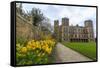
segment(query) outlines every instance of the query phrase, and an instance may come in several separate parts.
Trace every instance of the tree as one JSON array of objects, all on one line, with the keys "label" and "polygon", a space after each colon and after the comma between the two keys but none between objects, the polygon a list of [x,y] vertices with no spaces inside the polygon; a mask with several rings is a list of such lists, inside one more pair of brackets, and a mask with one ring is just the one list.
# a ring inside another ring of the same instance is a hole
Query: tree
[{"label": "tree", "polygon": [[32,8],[31,14],[32,16],[33,21],[33,25],[38,26],[41,22],[42,24],[42,22],[44,19],[45,18],[43,14],[40,9],[36,8]]},{"label": "tree", "polygon": [[44,22],[40,25],[43,27],[47,30],[51,32],[53,31],[53,28],[50,22],[49,18],[46,18],[42,21]]}]

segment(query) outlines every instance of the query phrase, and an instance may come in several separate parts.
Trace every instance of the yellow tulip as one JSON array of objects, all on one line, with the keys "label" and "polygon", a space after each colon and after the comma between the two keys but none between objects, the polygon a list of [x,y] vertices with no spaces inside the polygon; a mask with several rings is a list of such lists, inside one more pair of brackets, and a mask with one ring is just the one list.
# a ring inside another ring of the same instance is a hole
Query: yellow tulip
[{"label": "yellow tulip", "polygon": [[26,53],[27,52],[27,48],[26,47],[22,47],[21,51],[22,53]]},{"label": "yellow tulip", "polygon": [[28,48],[26,49],[31,49],[31,46],[29,45],[25,46]]},{"label": "yellow tulip", "polygon": [[31,49],[35,50],[37,48],[34,47]]}]

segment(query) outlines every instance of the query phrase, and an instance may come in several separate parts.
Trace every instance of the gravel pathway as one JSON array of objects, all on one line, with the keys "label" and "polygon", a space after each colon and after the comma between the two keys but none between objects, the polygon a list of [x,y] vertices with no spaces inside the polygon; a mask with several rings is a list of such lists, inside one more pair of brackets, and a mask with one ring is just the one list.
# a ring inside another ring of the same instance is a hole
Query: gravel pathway
[{"label": "gravel pathway", "polygon": [[54,53],[55,51],[55,57],[56,63],[67,62],[74,62],[87,61],[92,61],[92,60],[85,56],[69,48],[65,46],[60,43],[59,42],[56,46]]}]

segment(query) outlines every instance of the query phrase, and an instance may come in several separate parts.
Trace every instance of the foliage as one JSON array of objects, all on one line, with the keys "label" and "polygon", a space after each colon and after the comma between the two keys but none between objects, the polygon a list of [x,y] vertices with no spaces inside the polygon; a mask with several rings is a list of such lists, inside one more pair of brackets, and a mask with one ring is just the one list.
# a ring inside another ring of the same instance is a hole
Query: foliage
[{"label": "foliage", "polygon": [[33,40],[26,42],[28,43],[24,46],[23,46],[19,43],[16,44],[17,52],[16,53],[17,65],[27,65],[38,64],[42,64],[49,63],[49,58],[47,57],[51,54],[55,44],[55,41],[52,39],[48,40],[44,40],[38,41]]},{"label": "foliage", "polygon": [[20,43],[21,45],[25,45],[28,40],[29,39],[25,39],[27,38],[17,36],[16,38],[16,42],[17,44]]},{"label": "foliage", "polygon": [[38,24],[40,24],[44,19],[43,13],[42,13],[40,9],[36,8],[32,8],[31,13],[33,21],[33,25],[38,26]]},{"label": "foliage", "polygon": [[70,42],[66,43],[68,42],[63,42],[64,45],[82,54],[94,60],[96,60],[96,43],[95,42],[83,43],[74,42]]},{"label": "foliage", "polygon": [[46,18],[46,16],[41,25],[41,27],[42,30],[51,31],[49,32],[53,31],[53,27],[51,26],[49,18]]}]

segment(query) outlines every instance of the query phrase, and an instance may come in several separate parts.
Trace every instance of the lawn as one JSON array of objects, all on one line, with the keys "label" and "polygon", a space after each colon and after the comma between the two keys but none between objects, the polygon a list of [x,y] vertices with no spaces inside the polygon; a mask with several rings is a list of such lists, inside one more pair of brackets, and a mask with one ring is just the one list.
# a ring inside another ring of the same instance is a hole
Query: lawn
[{"label": "lawn", "polygon": [[94,60],[96,60],[96,43],[94,42],[85,43],[79,42],[63,42],[61,43],[68,47],[86,56]]}]

